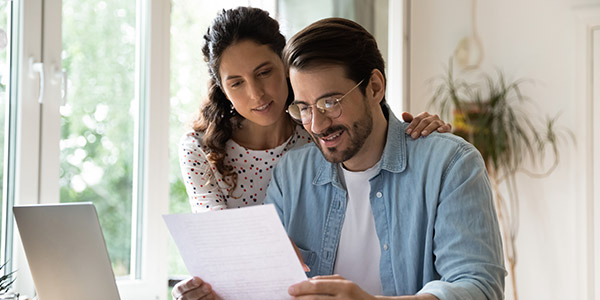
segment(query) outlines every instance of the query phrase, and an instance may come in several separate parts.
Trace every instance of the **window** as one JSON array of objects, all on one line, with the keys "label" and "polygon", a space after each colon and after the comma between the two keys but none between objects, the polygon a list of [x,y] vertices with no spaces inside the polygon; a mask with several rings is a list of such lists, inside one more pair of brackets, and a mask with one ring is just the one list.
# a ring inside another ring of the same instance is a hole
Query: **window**
[{"label": "window", "polygon": [[[23,49],[19,51],[29,56],[20,60],[22,87],[18,125],[20,133],[16,203],[21,204],[91,201],[96,206],[122,299],[163,299],[166,294],[167,280],[163,250],[167,235],[160,216],[168,211],[168,176],[164,174],[168,167],[168,48],[168,34],[169,2],[161,0],[96,0],[84,1],[62,0],[10,1],[21,7],[23,18]],[[19,275],[15,289],[23,294],[34,295],[33,286],[26,275]],[[15,251],[13,258],[20,273],[27,272],[25,257],[20,257],[20,251]],[[20,247],[17,233],[15,247]]]},{"label": "window", "polygon": [[62,19],[62,65],[68,74],[68,92],[65,104],[60,107],[61,119],[60,161],[59,179],[61,202],[93,202],[96,207],[116,277],[131,275],[132,206],[134,182],[133,174],[137,157],[134,147],[136,123],[139,118],[138,101],[135,97],[136,71],[136,21],[137,9],[135,1],[106,0],[83,1],[75,0],[63,0]]}]

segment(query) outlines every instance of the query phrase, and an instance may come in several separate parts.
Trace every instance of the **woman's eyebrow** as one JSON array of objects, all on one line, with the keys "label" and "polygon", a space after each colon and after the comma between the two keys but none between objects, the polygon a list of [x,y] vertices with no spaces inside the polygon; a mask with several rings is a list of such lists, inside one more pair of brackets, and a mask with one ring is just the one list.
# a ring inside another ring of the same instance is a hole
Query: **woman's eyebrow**
[{"label": "woman's eyebrow", "polygon": [[[270,64],[272,62],[267,61],[260,64],[256,67],[255,67],[253,71],[255,72],[259,69],[265,66]],[[234,79],[238,79],[242,77],[241,75],[229,75],[225,78],[226,82],[228,80]]]}]

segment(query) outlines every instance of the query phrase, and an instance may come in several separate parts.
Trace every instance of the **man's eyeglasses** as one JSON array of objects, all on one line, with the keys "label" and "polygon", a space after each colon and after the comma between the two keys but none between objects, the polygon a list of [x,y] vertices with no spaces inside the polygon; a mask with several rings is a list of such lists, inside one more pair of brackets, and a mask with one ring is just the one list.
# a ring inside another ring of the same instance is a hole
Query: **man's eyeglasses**
[{"label": "man's eyeglasses", "polygon": [[343,99],[345,97],[358,87],[365,80],[363,79],[345,94],[340,97],[327,97],[318,99],[314,105],[308,105],[301,102],[297,103],[295,102],[288,106],[287,111],[294,120],[303,124],[308,124],[312,121],[313,111],[313,106],[321,113],[332,119],[338,118],[342,114],[342,109],[340,103]]}]

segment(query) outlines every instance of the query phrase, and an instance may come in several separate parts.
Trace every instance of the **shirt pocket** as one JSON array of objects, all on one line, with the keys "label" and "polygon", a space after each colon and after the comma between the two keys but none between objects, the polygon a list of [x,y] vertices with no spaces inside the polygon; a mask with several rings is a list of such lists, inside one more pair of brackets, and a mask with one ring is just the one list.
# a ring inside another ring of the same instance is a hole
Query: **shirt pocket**
[{"label": "shirt pocket", "polygon": [[310,250],[306,250],[301,247],[297,247],[300,252],[301,255],[304,262],[304,263],[312,270],[306,274],[311,274],[314,272],[316,257],[316,252]]}]

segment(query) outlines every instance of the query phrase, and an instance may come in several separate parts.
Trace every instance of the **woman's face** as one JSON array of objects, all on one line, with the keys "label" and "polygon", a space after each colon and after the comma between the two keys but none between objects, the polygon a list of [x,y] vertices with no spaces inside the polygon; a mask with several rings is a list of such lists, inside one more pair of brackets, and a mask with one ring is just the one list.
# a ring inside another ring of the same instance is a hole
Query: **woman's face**
[{"label": "woman's face", "polygon": [[263,126],[271,126],[286,116],[285,110],[286,100],[288,96],[288,88],[283,63],[279,56],[267,45],[262,45],[250,40],[245,40],[234,43],[223,52],[219,69],[223,91],[238,113],[251,122]]}]

